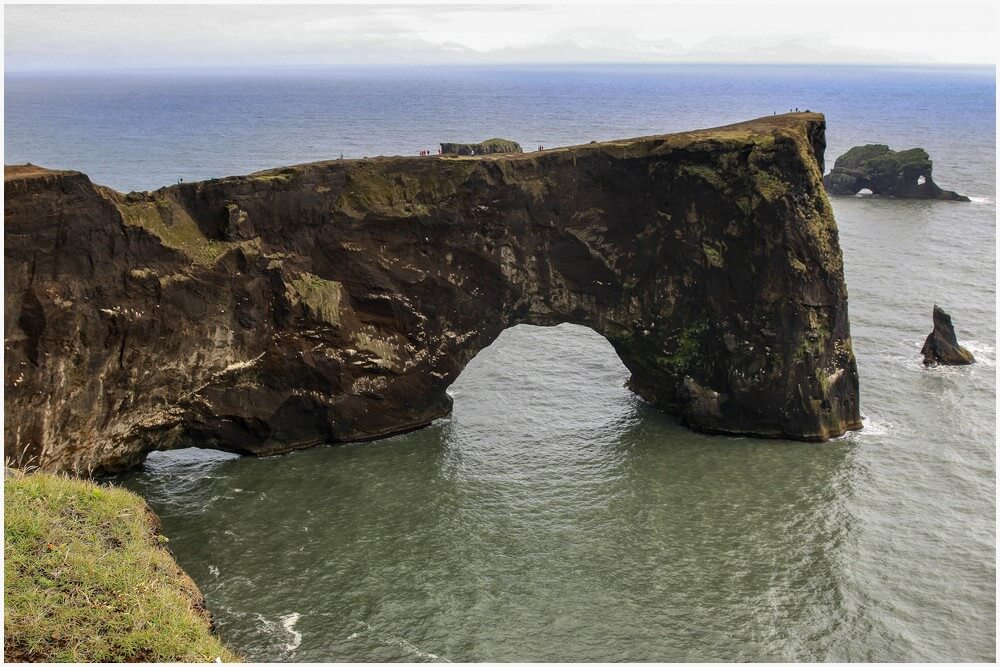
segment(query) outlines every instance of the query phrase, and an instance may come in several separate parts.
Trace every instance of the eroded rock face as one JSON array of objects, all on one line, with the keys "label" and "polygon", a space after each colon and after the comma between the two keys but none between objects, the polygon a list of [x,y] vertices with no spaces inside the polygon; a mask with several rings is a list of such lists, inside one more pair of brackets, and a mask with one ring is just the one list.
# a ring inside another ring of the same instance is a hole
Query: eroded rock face
[{"label": "eroded rock face", "polygon": [[925,341],[921,351],[924,357],[924,364],[932,366],[937,365],[965,365],[974,363],[974,357],[969,351],[958,343],[950,315],[936,305],[933,309],[933,318],[934,328]]},{"label": "eroded rock face", "polygon": [[932,181],[932,162],[924,149],[917,148],[896,152],[885,145],[871,144],[852,148],[836,160],[833,170],[824,177],[825,188],[833,195],[854,195],[866,188],[874,194],[906,198],[937,199],[959,201],[971,201],[966,197],[952,191],[943,190]]},{"label": "eroded rock face", "polygon": [[133,466],[151,450],[191,444],[249,454],[273,454],[326,442],[367,440],[422,427],[452,409],[446,390],[476,353],[513,324],[581,323],[606,336],[630,370],[632,390],[696,430],[820,441],[860,427],[858,388],[837,230],[821,182],[824,118],[809,113],[772,117],[724,128],[482,159],[386,158],[318,163],[125,195],[92,184],[84,174],[7,166],[5,177],[6,453],[18,464],[82,473]]}]

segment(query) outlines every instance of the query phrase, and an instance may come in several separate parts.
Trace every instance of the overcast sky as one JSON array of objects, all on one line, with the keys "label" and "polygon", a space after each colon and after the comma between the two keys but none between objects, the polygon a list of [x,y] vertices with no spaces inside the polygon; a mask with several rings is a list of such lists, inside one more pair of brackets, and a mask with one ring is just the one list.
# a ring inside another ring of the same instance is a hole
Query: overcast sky
[{"label": "overcast sky", "polygon": [[277,65],[640,62],[961,63],[995,64],[996,10],[994,0],[967,0],[949,4],[891,0],[748,3],[694,0],[642,5],[506,5],[502,4],[398,5],[9,5],[5,6],[5,71],[153,67],[212,67]]}]

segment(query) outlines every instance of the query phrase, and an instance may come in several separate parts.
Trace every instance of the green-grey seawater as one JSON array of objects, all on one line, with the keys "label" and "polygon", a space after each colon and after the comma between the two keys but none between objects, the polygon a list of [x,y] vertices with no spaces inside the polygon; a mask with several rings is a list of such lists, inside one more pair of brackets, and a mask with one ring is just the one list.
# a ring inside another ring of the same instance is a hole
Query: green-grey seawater
[{"label": "green-grey seawater", "polygon": [[[152,455],[144,468],[112,480],[141,492],[160,515],[173,552],[205,593],[222,637],[236,652],[254,660],[780,660],[991,661],[996,657],[995,68],[644,65],[640,66],[351,69],[48,74],[6,73],[4,160],[79,170],[123,192],[331,157],[406,153],[435,148],[438,141],[475,141],[497,135],[547,147],[721,125],[796,107],[822,111],[827,117],[827,167],[850,146],[875,142],[928,149],[939,185],[973,196],[972,204],[836,197],[866,429],[823,445],[692,434],[621,387],[628,375],[606,341],[582,327],[514,328],[481,353],[453,386],[455,413],[427,429],[380,442],[324,447],[259,461],[188,449]],[[919,353],[936,302],[953,315],[959,337],[979,359],[974,366],[924,369]]]},{"label": "green-grey seawater", "polygon": [[[992,203],[905,202],[872,198],[837,198],[834,203],[845,254],[855,344],[861,371],[866,430],[821,445],[692,434],[621,387],[628,374],[607,342],[585,327],[515,327],[474,360],[453,387],[455,414],[427,429],[379,442],[319,448],[259,461],[188,450],[151,456],[146,468],[124,480],[147,497],[161,517],[177,558],[203,588],[223,639],[252,659],[313,661],[752,660],[852,661],[993,660],[995,653],[994,338],[993,275],[975,268],[993,265],[994,230],[976,221],[992,214]],[[980,360],[974,366],[925,369],[918,353],[934,301],[952,309],[960,337]]]}]

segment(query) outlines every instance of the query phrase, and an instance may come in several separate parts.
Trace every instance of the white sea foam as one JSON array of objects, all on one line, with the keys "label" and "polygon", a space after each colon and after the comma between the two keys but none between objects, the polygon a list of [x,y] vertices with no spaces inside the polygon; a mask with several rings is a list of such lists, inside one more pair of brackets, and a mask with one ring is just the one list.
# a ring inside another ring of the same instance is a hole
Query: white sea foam
[{"label": "white sea foam", "polygon": [[993,204],[996,202],[992,198],[986,197],[969,196],[969,198],[972,203],[983,204]]},{"label": "white sea foam", "polygon": [[864,427],[861,431],[851,432],[858,436],[879,436],[887,434],[892,428],[892,423],[877,416],[864,416],[863,420]]},{"label": "white sea foam", "polygon": [[[452,662],[446,658],[423,650],[402,638],[391,636],[380,635],[369,623],[362,621],[355,621],[359,624],[365,627],[366,631],[372,634],[373,639],[385,645],[392,645],[401,648],[412,655],[429,660],[437,661]],[[347,639],[352,639],[357,638],[360,632],[354,632]]]},{"label": "white sea foam", "polygon": [[280,623],[268,619],[261,614],[256,612],[252,615],[257,619],[259,626],[256,631],[269,639],[281,637],[291,639],[283,644],[284,651],[292,653],[302,644],[302,634],[295,630],[295,625],[301,617],[300,613],[294,612],[279,617]]},{"label": "white sea foam", "polygon": [[300,614],[294,612],[281,617],[281,622],[282,626],[292,637],[291,641],[286,646],[287,650],[292,651],[296,650],[300,645],[302,640],[302,634],[294,629],[295,625],[300,618]]},{"label": "white sea foam", "polygon": [[975,358],[977,363],[981,363],[989,367],[995,366],[996,353],[995,345],[991,342],[987,341],[969,340],[959,340],[961,345],[965,347],[972,353]]}]

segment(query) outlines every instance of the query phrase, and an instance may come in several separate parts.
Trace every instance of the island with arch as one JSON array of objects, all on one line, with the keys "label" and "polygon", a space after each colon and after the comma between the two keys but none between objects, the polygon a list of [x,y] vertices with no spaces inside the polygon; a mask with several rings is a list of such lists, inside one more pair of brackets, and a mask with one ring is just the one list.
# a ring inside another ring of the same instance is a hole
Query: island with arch
[{"label": "island with arch", "polygon": [[452,410],[448,388],[469,361],[509,326],[572,323],[588,326],[606,338],[631,372],[630,389],[692,428],[706,432],[821,441],[861,428],[858,385],[837,227],[822,182],[825,121],[819,113],[791,113],[713,129],[471,159],[446,156],[335,160],[126,194],[93,184],[85,174],[24,165],[5,168],[5,439],[9,464],[84,475],[134,466],[153,450],[195,445],[254,455],[276,454],[323,443],[371,440],[422,427]]},{"label": "island with arch", "polygon": [[869,144],[853,147],[836,159],[832,172],[824,176],[824,185],[831,195],[855,195],[861,193],[890,196],[899,198],[932,199],[969,202],[969,198],[956,192],[942,189],[933,181],[932,174],[933,163],[926,151],[920,147],[896,152],[883,144]]}]

